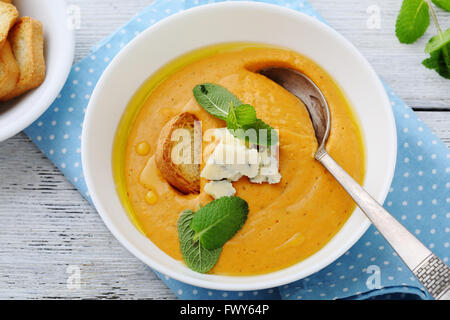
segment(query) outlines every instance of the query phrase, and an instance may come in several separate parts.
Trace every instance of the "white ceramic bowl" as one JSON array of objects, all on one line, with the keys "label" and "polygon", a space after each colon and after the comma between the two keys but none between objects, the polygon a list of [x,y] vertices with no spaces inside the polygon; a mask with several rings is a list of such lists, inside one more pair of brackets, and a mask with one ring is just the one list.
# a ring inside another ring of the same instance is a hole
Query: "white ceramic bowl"
[{"label": "white ceramic bowl", "polygon": [[40,116],[47,109],[57,96],[61,90],[67,78],[73,62],[74,50],[74,38],[73,33],[68,27],[67,12],[64,0],[15,0],[14,3],[17,7],[21,16],[30,16],[39,20],[43,23],[45,43],[44,45],[46,64],[47,68],[45,81],[37,88],[9,102],[4,103],[0,103],[0,142],[16,134],[28,126]]},{"label": "white ceramic bowl", "polygon": [[129,220],[116,193],[111,164],[113,140],[120,118],[133,94],[148,77],[162,66],[181,55],[197,48],[218,43],[242,41],[259,42],[286,47],[311,57],[333,76],[342,88],[353,105],[361,122],[367,148],[367,174],[364,186],[378,201],[383,202],[387,194],[393,176],[396,157],[396,130],[390,104],[381,82],[369,64],[353,46],[333,29],[311,17],[282,7],[258,3],[242,2],[232,2],[208,5],[188,10],[172,16],[149,28],[128,45],[112,62],[101,78],[92,96],[85,118],[82,140],[82,157],[85,176],[92,200],[107,226],[120,242],[139,259],[160,272],[183,282],[202,287],[226,290],[254,290],[282,285],[305,277],[322,269],[348,250],[362,235],[371,224],[360,210],[355,210],[341,230],[326,246],[309,258],[291,267],[264,275],[239,277],[202,274],[192,271],[163,252],[137,230]]}]

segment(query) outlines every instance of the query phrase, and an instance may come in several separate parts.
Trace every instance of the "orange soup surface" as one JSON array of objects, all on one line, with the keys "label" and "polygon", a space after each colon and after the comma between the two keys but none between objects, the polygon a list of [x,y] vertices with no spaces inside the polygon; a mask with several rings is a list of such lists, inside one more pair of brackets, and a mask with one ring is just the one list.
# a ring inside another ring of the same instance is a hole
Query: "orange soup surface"
[{"label": "orange soup surface", "polygon": [[183,195],[166,182],[156,167],[154,159],[156,144],[161,129],[173,117],[183,112],[194,113],[202,122],[202,130],[225,127],[225,122],[214,117],[200,107],[193,96],[193,89],[196,85],[207,82],[222,85],[237,96],[244,103],[254,105],[258,118],[279,130],[280,141],[279,168],[282,178],[279,184],[253,184],[245,177],[233,183],[237,195],[247,201],[249,206],[249,217],[242,229],[224,245],[220,260],[209,273],[231,275],[251,275],[268,273],[290,266],[310,256],[319,250],[336,234],[352,213],[356,205],[330,174],[314,159],[317,143],[308,113],[302,102],[284,89],[255,71],[270,66],[282,66],[297,69],[309,76],[322,90],[327,100],[331,111],[332,127],[326,150],[358,181],[362,183],[364,176],[364,149],[358,124],[348,103],[336,83],[323,69],[310,59],[295,52],[278,48],[245,46],[219,52],[194,59],[172,71],[151,88],[144,88],[148,93],[139,106],[129,106],[137,109],[133,118],[122,132],[122,149],[117,151],[121,162],[118,182],[118,189],[133,221],[146,236],[163,251],[175,259],[182,260],[177,231],[177,221],[181,212],[186,209],[196,210],[213,199],[202,190],[206,181],[202,180],[200,195]]}]

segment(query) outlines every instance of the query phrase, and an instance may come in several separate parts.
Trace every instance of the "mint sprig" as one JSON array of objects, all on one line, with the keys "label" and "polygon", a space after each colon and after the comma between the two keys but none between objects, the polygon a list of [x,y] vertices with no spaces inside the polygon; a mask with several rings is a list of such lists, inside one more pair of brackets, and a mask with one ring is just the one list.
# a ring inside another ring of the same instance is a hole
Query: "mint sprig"
[{"label": "mint sprig", "polygon": [[423,0],[404,0],[401,7],[396,23],[396,33],[397,37],[401,43],[409,44],[414,42],[423,35],[426,31],[429,25],[430,21],[428,10],[428,4]]},{"label": "mint sprig", "polygon": [[403,0],[402,6],[397,19],[396,26],[396,35],[401,43],[413,43],[425,33],[429,25],[430,17],[430,13],[436,27],[438,34],[430,39],[425,48],[425,52],[431,55],[426,59],[421,63],[428,68],[434,70],[443,77],[449,79],[450,71],[450,28],[443,32],[441,30],[431,2],[437,6],[447,11],[450,11],[450,0]]},{"label": "mint sprig", "polygon": [[441,76],[445,78],[450,79],[450,29],[448,29],[443,33],[438,29],[439,34],[431,38],[427,44],[425,50],[426,53],[430,54],[430,57],[426,59],[421,63],[428,68],[434,70]]},{"label": "mint sprig", "polygon": [[193,90],[194,96],[201,107],[214,116],[218,118],[226,121],[228,116],[228,112],[230,103],[233,103],[234,106],[242,105],[242,103],[236,96],[231,93],[225,88],[221,86],[214,84],[209,83],[205,83],[200,85],[195,86]]},{"label": "mint sprig", "polygon": [[200,273],[205,273],[212,269],[219,259],[222,249],[221,247],[213,250],[209,250],[203,247],[199,242],[194,240],[195,231],[190,226],[195,214],[192,210],[184,210],[180,216],[177,224],[179,236],[180,247],[184,261],[189,268]]},{"label": "mint sprig", "polygon": [[197,272],[205,273],[212,269],[219,259],[222,250],[222,246],[236,234],[243,227],[248,215],[248,205],[246,201],[238,197],[221,197],[200,208],[196,213],[191,210],[186,210],[181,213],[177,223],[180,247],[184,261],[189,268]]},{"label": "mint sprig", "polygon": [[422,63],[424,66],[430,69],[434,70],[441,76],[447,79],[450,79],[450,62],[449,55],[444,53],[446,51],[447,53],[450,52],[450,48],[447,48],[447,50],[442,50],[436,51],[431,54],[429,58],[425,59]]},{"label": "mint sprig", "polygon": [[220,248],[240,230],[246,221],[248,213],[248,205],[246,201],[241,198],[232,196],[234,197],[222,197],[211,202],[198,210],[191,222],[190,226],[195,233],[194,238],[193,236],[194,241],[199,241],[202,247],[210,250]]},{"label": "mint sprig", "polygon": [[448,0],[432,0],[432,1],[434,4],[442,9],[447,10],[445,11],[450,11],[450,1]]},{"label": "mint sprig", "polygon": [[256,112],[253,106],[249,105],[245,105],[243,104],[235,108],[232,102],[230,102],[229,111],[227,118],[227,128],[232,130],[243,129],[244,127],[251,126],[255,123],[257,119],[256,116]]},{"label": "mint sprig", "polygon": [[[250,135],[249,134],[248,142],[253,143],[258,145],[269,146],[273,144],[277,144],[279,139],[278,136],[277,131],[267,124],[260,119],[256,119],[255,123],[253,124],[251,128],[247,127],[244,127],[245,130],[252,129],[256,130],[256,141],[252,140],[254,136]],[[266,132],[266,136],[262,135],[262,132]],[[260,131],[263,130],[265,131]]]},{"label": "mint sprig", "polygon": [[443,34],[441,31],[441,33],[431,38],[427,44],[425,48],[425,52],[429,54],[431,54],[437,51],[442,49],[450,44],[450,29],[447,29]]},{"label": "mint sprig", "polygon": [[[256,117],[256,112],[254,107],[250,105],[242,103],[236,96],[220,85],[208,83],[204,83],[194,87],[193,92],[195,98],[201,107],[214,116],[227,122],[227,127],[236,138],[243,139],[251,143],[268,146],[274,143],[278,143],[278,134],[272,127]],[[254,129],[254,134],[245,135],[245,130]],[[266,138],[260,134],[262,129],[267,131]]]},{"label": "mint sprig", "polygon": [[278,142],[278,136],[276,131],[269,125],[265,123],[260,119],[256,118],[256,113],[254,109],[251,105],[242,105],[234,109],[232,102],[229,108],[229,112],[227,120],[227,127],[232,135],[237,138],[252,144],[267,146]]}]

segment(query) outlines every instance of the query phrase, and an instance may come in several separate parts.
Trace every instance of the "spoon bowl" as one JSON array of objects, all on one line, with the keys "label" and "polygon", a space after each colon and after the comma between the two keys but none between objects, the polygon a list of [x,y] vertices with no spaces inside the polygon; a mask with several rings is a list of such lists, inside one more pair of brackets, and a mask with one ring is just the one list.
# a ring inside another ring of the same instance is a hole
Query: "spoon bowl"
[{"label": "spoon bowl", "polygon": [[266,68],[258,72],[280,85],[300,99],[304,104],[308,111],[311,119],[319,146],[318,150],[323,150],[330,133],[331,121],[330,111],[326,100],[322,92],[312,80],[304,74],[292,69],[275,67],[273,68]]}]

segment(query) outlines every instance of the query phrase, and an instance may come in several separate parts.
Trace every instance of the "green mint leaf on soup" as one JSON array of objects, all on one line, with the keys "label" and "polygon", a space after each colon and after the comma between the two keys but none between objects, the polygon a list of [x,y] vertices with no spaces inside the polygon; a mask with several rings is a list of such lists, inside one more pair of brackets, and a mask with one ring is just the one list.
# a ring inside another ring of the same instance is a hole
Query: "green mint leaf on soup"
[{"label": "green mint leaf on soup", "polygon": [[219,85],[208,83],[204,83],[194,87],[193,92],[195,98],[201,107],[214,116],[218,118],[226,121],[228,116],[228,112],[230,101],[235,106],[241,105],[242,103],[236,96],[231,93],[225,88]]},{"label": "green mint leaf on soup", "polygon": [[236,130],[240,128],[237,118],[236,113],[234,106],[232,102],[230,102],[229,106],[229,110],[228,115],[226,120],[228,129]]},{"label": "green mint leaf on soup", "polygon": [[450,28],[444,32],[437,35],[431,38],[427,44],[425,50],[426,53],[431,54],[436,51],[441,49],[446,46],[450,43]]},{"label": "green mint leaf on soup", "polygon": [[195,231],[191,229],[190,225],[195,214],[192,210],[184,210],[180,216],[177,223],[180,247],[184,261],[189,268],[200,273],[205,273],[212,269],[219,259],[222,249],[221,247],[211,250],[206,249],[197,241],[193,240],[195,233]]},{"label": "green mint leaf on soup", "polygon": [[[196,86],[193,91],[194,96],[201,107],[214,116],[227,122],[227,127],[235,137],[246,141],[250,143],[267,146],[278,143],[278,136],[276,132],[272,127],[256,117],[256,112],[254,107],[250,105],[242,103],[236,96],[220,85],[208,83],[204,83]],[[245,132],[252,129],[253,131]],[[261,129],[265,131],[260,132]]]},{"label": "green mint leaf on soup", "polygon": [[250,105],[242,105],[235,109],[231,103],[228,117],[227,122],[227,127],[232,135],[237,138],[253,144],[258,144],[258,130],[254,129],[256,125],[257,121],[262,121],[256,118],[256,113],[254,107]]},{"label": "green mint leaf on soup", "polygon": [[447,11],[450,11],[450,1],[448,0],[432,0],[433,3],[437,6]]},{"label": "green mint leaf on soup", "polygon": [[[232,103],[230,103],[229,112],[227,120],[227,128],[229,131],[235,138],[249,142],[249,138],[245,136],[245,132],[243,128],[238,119],[237,111],[234,107]],[[245,107],[250,106],[248,107],[252,108],[255,115],[253,122],[253,124],[256,119],[256,114],[253,107],[248,105],[245,105]],[[257,140],[256,138],[252,140]],[[240,108],[239,106],[238,109]]]},{"label": "green mint leaf on soup", "polygon": [[227,121],[227,127],[234,136],[239,139],[244,140],[249,143],[258,145],[267,146],[278,143],[278,136],[276,131],[269,125],[265,123],[260,119],[256,118],[256,113],[254,109],[251,105],[242,105],[235,109],[231,103],[229,115]]},{"label": "green mint leaf on soup", "polygon": [[233,196],[234,197],[221,197],[209,203],[200,209],[194,216],[191,222],[190,226],[195,233],[193,240],[199,242],[201,247],[211,250],[220,248],[240,230],[246,221],[248,213],[248,205],[246,201],[241,198]]},{"label": "green mint leaf on soup", "polygon": [[242,104],[235,109],[235,113],[236,115],[237,121],[240,127],[244,128],[245,126],[249,126],[253,125],[256,121],[257,120],[256,116],[256,112],[254,107],[250,105],[246,104]]},{"label": "green mint leaf on soup", "polygon": [[396,33],[397,37],[401,43],[413,43],[424,34],[428,27],[430,22],[429,8],[427,2],[424,0],[403,0],[403,1],[396,23]]},{"label": "green mint leaf on soup", "polygon": [[276,145],[279,141],[277,131],[267,124],[260,119],[257,119],[254,124],[254,125],[248,127],[244,127],[244,129],[248,130],[249,129],[253,129],[256,131],[257,135],[257,140],[256,142],[250,141],[248,142],[264,146]]},{"label": "green mint leaf on soup", "polygon": [[231,102],[229,108],[229,113],[227,119],[227,128],[235,130],[239,129],[243,129],[244,127],[253,125],[257,120],[256,116],[256,112],[253,106],[249,105],[241,105],[236,108],[234,106]]}]

